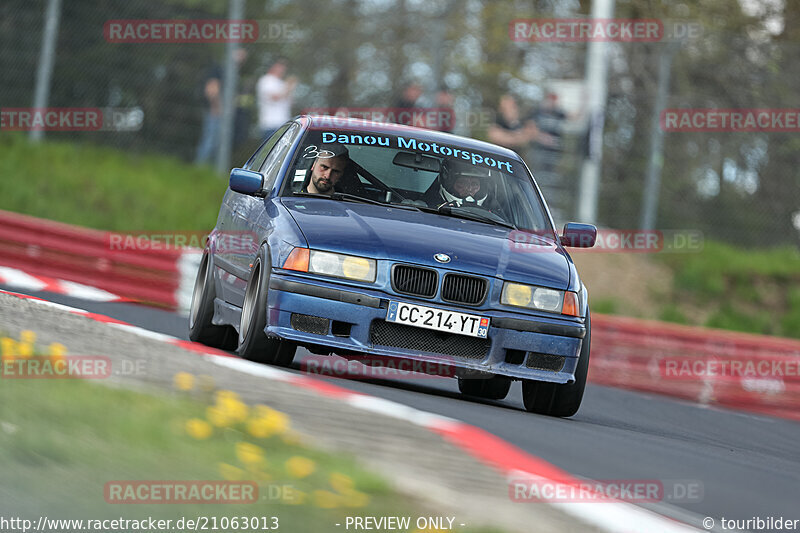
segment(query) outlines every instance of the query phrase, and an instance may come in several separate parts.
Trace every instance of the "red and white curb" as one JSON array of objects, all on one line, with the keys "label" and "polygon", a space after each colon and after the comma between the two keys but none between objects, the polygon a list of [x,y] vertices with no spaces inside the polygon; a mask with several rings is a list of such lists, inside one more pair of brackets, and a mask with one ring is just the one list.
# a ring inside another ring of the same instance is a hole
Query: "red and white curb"
[{"label": "red and white curb", "polygon": [[[241,359],[226,352],[145,329],[99,314],[47,301],[37,297],[0,290],[0,293],[26,299],[32,302],[84,316],[143,337],[164,342],[198,353],[214,364],[252,375],[295,385],[344,402],[353,407],[407,421],[434,432],[476,459],[500,472],[509,479],[527,479],[557,485],[577,484],[582,481],[555,466],[512,445],[484,430],[457,420],[416,409],[406,405],[349,390],[316,378],[300,375]],[[623,530],[640,533],[696,533],[700,530],[627,502],[610,499],[598,495],[594,502],[547,502],[553,506],[583,522],[612,533]]]},{"label": "red and white curb", "polygon": [[15,288],[36,291],[45,291],[97,302],[120,302],[129,300],[104,290],[79,283],[42,276],[35,276],[15,268],[0,266],[0,283]]}]

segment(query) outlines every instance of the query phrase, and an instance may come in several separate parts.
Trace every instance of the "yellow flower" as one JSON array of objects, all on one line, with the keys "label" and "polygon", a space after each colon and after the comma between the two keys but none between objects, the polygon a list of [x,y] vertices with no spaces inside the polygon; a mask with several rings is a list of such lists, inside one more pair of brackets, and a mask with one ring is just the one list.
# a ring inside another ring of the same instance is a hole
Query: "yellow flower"
[{"label": "yellow flower", "polygon": [[51,343],[48,349],[48,353],[53,357],[61,357],[66,355],[67,351],[66,347],[60,343]]},{"label": "yellow flower", "polygon": [[206,408],[206,417],[211,424],[218,427],[224,427],[229,426],[233,422],[228,415],[224,410],[218,407],[214,406],[210,406]]},{"label": "yellow flower", "polygon": [[339,506],[339,496],[332,492],[324,490],[315,490],[313,493],[314,505],[321,508],[326,509],[330,509],[335,508]]},{"label": "yellow flower", "polygon": [[229,464],[225,463],[219,463],[218,465],[220,473],[223,478],[227,480],[239,480],[243,479],[245,474],[244,470]]},{"label": "yellow flower", "polygon": [[369,502],[369,496],[362,492],[353,490],[342,494],[342,501],[344,506],[354,508],[362,507],[366,506]]},{"label": "yellow flower", "polygon": [[17,355],[17,341],[16,341],[10,337],[4,337],[0,339],[0,355],[4,355],[6,359],[11,360]]},{"label": "yellow flower", "polygon": [[183,391],[188,391],[192,389],[194,385],[194,377],[192,374],[184,372],[179,372],[174,375],[173,379],[173,383],[176,389]]},{"label": "yellow flower", "polygon": [[235,447],[236,455],[240,462],[251,467],[256,467],[265,464],[264,454],[264,450],[259,446],[246,442],[238,442]]},{"label": "yellow flower", "polygon": [[330,474],[329,479],[330,485],[338,492],[344,494],[353,491],[354,487],[354,483],[352,479],[348,476],[344,474],[333,472],[335,473]]},{"label": "yellow flower", "polygon": [[316,466],[313,460],[299,456],[293,456],[285,462],[286,470],[290,476],[297,478],[303,478],[308,476],[315,471]]},{"label": "yellow flower", "polygon": [[258,438],[266,438],[275,434],[282,434],[289,430],[289,417],[283,413],[262,405],[258,405],[253,410],[253,417],[248,421],[247,428],[251,435]]},{"label": "yellow flower", "polygon": [[18,356],[26,358],[33,356],[34,350],[33,345],[25,342],[21,342],[17,344]]},{"label": "yellow flower", "polygon": [[13,356],[17,355],[17,342],[13,338],[7,337],[2,337],[0,340],[0,354],[8,356]]},{"label": "yellow flower", "polygon": [[226,417],[232,422],[241,422],[247,420],[248,409],[247,405],[240,400],[237,394],[231,391],[219,391],[216,396],[216,406],[224,412]]},{"label": "yellow flower", "polygon": [[20,340],[22,343],[29,344],[32,346],[36,344],[36,333],[31,330],[22,330],[20,334]]},{"label": "yellow flower", "polygon": [[247,424],[247,429],[250,434],[254,437],[259,438],[265,438],[271,435],[268,425],[266,423],[265,419],[261,418],[255,419],[251,418]]},{"label": "yellow flower", "polygon": [[212,434],[213,430],[211,426],[204,420],[194,418],[187,421],[185,425],[186,432],[195,439],[201,440],[206,439]]}]

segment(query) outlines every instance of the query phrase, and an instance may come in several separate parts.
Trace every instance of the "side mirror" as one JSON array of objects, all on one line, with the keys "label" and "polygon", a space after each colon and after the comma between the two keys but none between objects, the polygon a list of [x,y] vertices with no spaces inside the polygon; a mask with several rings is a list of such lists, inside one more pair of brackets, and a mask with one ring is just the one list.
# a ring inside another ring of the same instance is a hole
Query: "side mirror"
[{"label": "side mirror", "polygon": [[563,246],[587,248],[593,247],[596,241],[597,234],[597,230],[595,226],[590,224],[574,223],[571,222],[564,225],[562,236],[560,236],[560,241]]},{"label": "side mirror", "polygon": [[240,168],[234,168],[231,172],[229,185],[232,190],[240,193],[254,196],[258,196],[262,191],[264,181],[264,177],[261,173]]}]

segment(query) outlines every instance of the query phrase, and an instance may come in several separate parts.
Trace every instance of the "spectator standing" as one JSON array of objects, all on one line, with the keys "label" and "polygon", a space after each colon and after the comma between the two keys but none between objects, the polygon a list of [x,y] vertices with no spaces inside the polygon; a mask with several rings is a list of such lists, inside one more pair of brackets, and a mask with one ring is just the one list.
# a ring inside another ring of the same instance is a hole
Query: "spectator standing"
[{"label": "spectator standing", "polygon": [[489,141],[519,151],[524,151],[534,142],[547,146],[553,146],[556,141],[553,137],[539,128],[533,119],[523,120],[516,98],[510,94],[506,93],[500,97],[495,122],[488,129]]},{"label": "spectator standing", "polygon": [[287,121],[291,118],[291,109],[293,94],[297,84],[297,80],[293,75],[284,80],[287,69],[286,60],[280,59],[273,63],[265,75],[260,78],[256,85],[256,93],[259,115],[259,126],[262,132],[262,138],[268,138]]},{"label": "spectator standing", "polygon": [[203,84],[203,95],[206,101],[206,107],[203,122],[200,141],[197,148],[195,160],[195,164],[204,164],[208,162],[219,142],[221,115],[221,100],[222,70],[219,64],[214,64],[209,70],[206,75]]},{"label": "spectator standing", "polygon": [[541,134],[535,143],[535,158],[538,163],[539,169],[546,172],[555,172],[561,157],[562,147],[561,139],[563,127],[563,123],[568,115],[558,106],[558,97],[554,92],[549,92],[542,103],[531,116],[531,120],[534,121]]},{"label": "spectator standing", "polygon": [[539,133],[534,122],[523,122],[516,98],[507,92],[500,97],[495,122],[488,128],[488,137],[491,142],[516,150],[524,149]]},{"label": "spectator standing", "polygon": [[417,101],[423,93],[423,88],[418,82],[411,82],[405,86],[400,96],[394,103],[393,110],[398,116],[398,123],[406,125],[414,125],[413,113],[400,113],[399,110],[407,109],[412,110],[415,108]]},{"label": "spectator standing", "polygon": [[559,106],[557,93],[549,92],[546,96],[543,102],[531,117],[539,130],[549,136],[552,142],[539,143],[544,149],[560,151],[563,122],[567,119],[567,115]]}]

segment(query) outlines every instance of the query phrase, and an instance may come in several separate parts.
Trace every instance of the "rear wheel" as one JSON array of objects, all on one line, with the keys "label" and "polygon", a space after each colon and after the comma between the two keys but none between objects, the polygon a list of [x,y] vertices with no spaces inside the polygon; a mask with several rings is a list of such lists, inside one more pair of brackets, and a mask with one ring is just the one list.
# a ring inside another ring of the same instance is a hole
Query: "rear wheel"
[{"label": "rear wheel", "polygon": [[294,357],[296,349],[296,344],[278,338],[268,337],[264,332],[267,322],[267,297],[271,264],[268,251],[266,246],[262,246],[252,268],[245,294],[239,331],[239,339],[237,353],[245,359],[268,364],[276,364],[282,366],[290,365]]},{"label": "rear wheel", "polygon": [[212,261],[209,252],[204,252],[193,290],[189,319],[189,337],[192,341],[199,342],[217,348],[228,350],[235,348],[235,330],[229,326],[219,326],[213,324],[215,290]]},{"label": "rear wheel", "polygon": [[591,331],[590,317],[587,311],[586,328],[586,334],[583,341],[575,374],[575,382],[568,384],[561,384],[524,380],[522,384],[523,396],[523,401],[526,411],[535,413],[560,417],[570,417],[577,413],[581,404],[587,378],[589,362]]},{"label": "rear wheel", "polygon": [[494,376],[488,379],[484,379],[458,378],[458,386],[461,393],[482,398],[494,400],[501,400],[506,397],[510,389],[511,383],[511,379],[504,376]]}]

